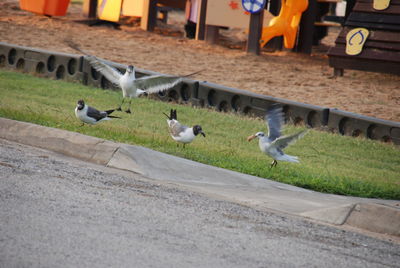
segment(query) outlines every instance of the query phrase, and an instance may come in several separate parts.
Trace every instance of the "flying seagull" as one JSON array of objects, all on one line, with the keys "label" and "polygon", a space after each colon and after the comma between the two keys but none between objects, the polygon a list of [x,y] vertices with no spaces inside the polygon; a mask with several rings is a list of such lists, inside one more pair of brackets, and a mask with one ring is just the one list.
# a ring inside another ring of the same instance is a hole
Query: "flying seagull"
[{"label": "flying seagull", "polygon": [[200,71],[192,73],[187,75],[181,76],[157,75],[152,75],[139,78],[136,78],[134,66],[130,65],[127,68],[124,74],[123,74],[118,70],[100,59],[87,53],[79,48],[80,47],[70,40],[66,40],[66,43],[72,48],[86,55],[86,58],[92,66],[92,67],[103,75],[113,84],[121,88],[122,89],[123,97],[118,109],[120,111],[126,97],[129,98],[129,104],[128,109],[124,112],[131,113],[130,107],[132,98],[136,98],[143,94],[149,94],[161,92],[173,87],[182,81],[184,77],[191,76],[200,72]]},{"label": "flying seagull", "polygon": [[292,144],[302,137],[307,133],[307,130],[291,135],[285,136],[281,136],[281,129],[283,122],[283,115],[282,108],[278,106],[274,106],[270,109],[269,109],[265,117],[266,122],[269,130],[268,137],[262,132],[258,132],[255,134],[248,137],[247,139],[249,142],[255,138],[259,138],[259,147],[262,152],[268,155],[274,159],[271,164],[271,168],[277,165],[278,161],[296,162],[297,163],[299,162],[298,157],[285,154],[282,150],[288,146],[288,145]]},{"label": "flying seagull", "polygon": [[75,109],[75,114],[77,118],[83,122],[82,125],[83,127],[84,123],[91,124],[96,124],[99,122],[106,120],[111,120],[111,118],[121,118],[116,116],[111,116],[110,114],[115,111],[115,109],[111,110],[104,111],[100,111],[96,109],[85,104],[84,100],[79,100]]},{"label": "flying seagull", "polygon": [[174,140],[178,142],[183,143],[183,147],[185,148],[185,144],[190,143],[191,143],[198,134],[200,134],[204,137],[206,136],[202,129],[200,125],[194,125],[193,127],[189,127],[181,124],[177,121],[177,115],[176,110],[171,109],[169,117],[165,112],[164,115],[166,115],[168,119],[167,121],[169,129],[169,132],[171,136]]}]

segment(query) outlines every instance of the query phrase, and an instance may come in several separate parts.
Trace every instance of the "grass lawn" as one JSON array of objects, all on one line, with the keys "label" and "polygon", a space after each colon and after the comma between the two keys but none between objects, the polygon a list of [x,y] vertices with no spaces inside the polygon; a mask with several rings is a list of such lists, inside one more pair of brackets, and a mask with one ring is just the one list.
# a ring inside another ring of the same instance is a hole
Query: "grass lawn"
[{"label": "grass lawn", "polygon": [[[259,131],[267,132],[266,126],[263,120],[180,105],[152,100],[146,98],[134,99],[132,105],[133,114],[114,112],[123,118],[104,122],[97,125],[80,127],[81,123],[75,118],[74,109],[78,99],[84,99],[86,103],[99,109],[109,109],[117,107],[121,99],[121,92],[98,89],[75,83],[51,80],[11,71],[0,70],[0,116],[7,118],[73,131],[88,135],[124,143],[139,145],[170,154],[200,162],[294,185],[322,192],[365,197],[392,199],[400,200],[400,150],[395,146],[361,138],[354,138],[311,130],[304,138],[285,150],[289,154],[299,156],[300,164],[280,162],[276,168],[270,169],[271,158],[261,153],[258,147],[258,141],[247,142],[246,137]],[[166,118],[162,113],[168,113],[171,108],[177,109],[179,121],[188,125],[200,124],[208,137],[198,136],[195,141],[184,149],[176,144],[168,134]],[[297,127],[287,126],[285,130],[287,134],[302,130]]]}]

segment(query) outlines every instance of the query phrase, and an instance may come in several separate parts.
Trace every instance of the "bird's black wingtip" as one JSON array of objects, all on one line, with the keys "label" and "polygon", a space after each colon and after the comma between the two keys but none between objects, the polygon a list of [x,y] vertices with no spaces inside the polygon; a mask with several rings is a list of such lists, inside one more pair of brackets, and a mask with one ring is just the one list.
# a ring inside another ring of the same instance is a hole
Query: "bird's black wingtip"
[{"label": "bird's black wingtip", "polygon": [[267,108],[267,112],[273,111],[276,110],[281,110],[283,109],[282,104],[278,103],[274,103],[272,104]]},{"label": "bird's black wingtip", "polygon": [[109,115],[115,111],[117,109],[112,109],[104,111],[108,114],[106,115]]},{"label": "bird's black wingtip", "polygon": [[163,113],[170,121],[171,119],[171,117],[169,116],[164,112]]}]

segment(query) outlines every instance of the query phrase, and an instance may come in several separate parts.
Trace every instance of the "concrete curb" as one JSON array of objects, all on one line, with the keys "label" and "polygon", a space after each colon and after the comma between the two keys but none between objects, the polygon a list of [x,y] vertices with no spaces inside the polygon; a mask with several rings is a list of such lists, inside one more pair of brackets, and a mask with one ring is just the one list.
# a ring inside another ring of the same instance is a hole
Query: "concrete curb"
[{"label": "concrete curb", "polygon": [[273,181],[228,170],[207,165],[162,153],[143,147],[117,143],[73,132],[22,122],[0,118],[0,138],[52,151],[83,160],[110,167],[134,172],[155,180],[169,182],[186,187],[191,190],[226,200],[261,209],[273,210],[293,215],[309,218],[318,221],[338,225],[347,225],[373,232],[392,235],[400,237],[400,201],[371,199],[324,194]]},{"label": "concrete curb", "polygon": [[101,139],[84,135],[78,133],[66,131],[62,131],[59,129],[41,126],[29,123],[0,118],[0,137],[4,139],[13,141],[53,151],[73,157],[92,162],[97,164],[106,165],[119,146],[119,144]]}]

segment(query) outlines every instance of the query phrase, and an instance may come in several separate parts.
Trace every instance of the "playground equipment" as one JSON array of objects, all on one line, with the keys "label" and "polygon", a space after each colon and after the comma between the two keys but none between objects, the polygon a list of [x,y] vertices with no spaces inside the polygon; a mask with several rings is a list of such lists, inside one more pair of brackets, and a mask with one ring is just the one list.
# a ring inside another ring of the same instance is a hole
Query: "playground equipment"
[{"label": "playground equipment", "polygon": [[[173,8],[184,9],[185,7],[186,0],[115,0],[84,0],[83,7],[84,14],[91,18],[95,18],[97,17],[102,20],[115,22],[119,21],[121,16],[141,17],[143,24],[148,25],[149,17],[157,15],[157,9],[160,9],[161,13],[165,16],[165,12],[161,11],[162,7],[168,6]],[[144,30],[149,30],[146,26]]]},{"label": "playground equipment", "polygon": [[308,0],[281,0],[281,9],[279,15],[273,18],[270,22],[268,27],[263,27],[260,44],[263,48],[269,40],[270,41],[274,37],[284,35],[284,46],[287,48],[293,48],[295,43],[297,33],[302,14],[308,7]]},{"label": "playground equipment", "polygon": [[[207,0],[207,6],[206,19],[205,21],[206,25],[209,25],[221,27],[231,27],[235,28],[248,29],[250,20],[250,13],[245,11],[242,7],[240,1],[218,0]],[[272,16],[266,9],[264,12],[263,23],[268,23]]]},{"label": "playground equipment", "polygon": [[105,20],[109,21],[118,22],[120,17],[120,13],[123,0],[115,0],[111,1],[107,0],[99,0],[98,3],[98,16],[101,20]]},{"label": "playground equipment", "polygon": [[376,10],[383,10],[389,7],[390,3],[390,0],[374,0],[373,3],[373,8]]},{"label": "playground equipment", "polygon": [[[386,1],[387,7],[383,10],[378,4],[379,9],[376,9],[376,2],[381,0],[357,0],[345,23],[345,27],[343,28],[335,42],[335,46],[328,51],[329,65],[334,68],[334,75],[343,75],[343,69],[353,69],[377,72],[390,73],[400,75],[400,0],[396,0]],[[351,53],[350,48],[355,45],[356,53]],[[357,30],[354,28],[363,28],[366,30]],[[369,31],[369,35],[365,34]]]},{"label": "playground equipment", "polygon": [[[245,10],[242,5],[249,5],[250,8],[265,2],[262,0],[198,0],[190,3],[197,5],[196,22],[193,22],[196,28],[195,35],[196,40],[205,40],[209,43],[218,43],[219,29],[230,28],[238,28],[249,29],[248,40],[246,51],[249,53],[260,54],[260,39],[263,47],[272,37],[282,35],[286,37],[285,46],[290,48],[295,45],[294,51],[310,54],[315,40],[320,40],[323,36],[319,34],[319,29],[325,29],[332,26],[341,26],[340,23],[328,23],[320,21],[322,12],[332,3],[338,3],[343,0],[269,0],[268,9],[266,4],[263,12],[252,13]],[[163,13],[162,9],[175,8],[184,9],[188,0],[114,0],[84,0],[83,7],[83,13],[90,19],[112,17],[114,22],[121,16],[132,16],[141,18],[141,29],[148,31],[153,31],[156,25],[158,12]],[[268,46],[281,49],[280,39],[273,39]],[[263,25],[268,25],[273,16],[272,14],[276,15],[274,21],[262,31]],[[355,0],[347,0],[348,6]],[[102,14],[98,16],[99,9],[102,9]],[[115,14],[107,15],[110,11]],[[111,11],[116,5],[115,11]]]},{"label": "playground equipment", "polygon": [[65,15],[67,11],[70,0],[33,0],[35,1],[29,0],[20,0],[20,8],[24,10],[32,12],[38,14],[50,16],[65,16]]},{"label": "playground equipment", "polygon": [[364,28],[356,28],[350,31],[349,31],[347,35],[346,36],[346,54],[349,55],[356,55],[360,54],[369,34],[368,30]]}]

